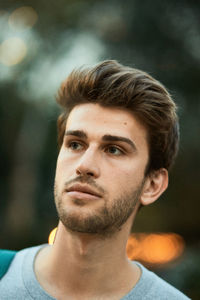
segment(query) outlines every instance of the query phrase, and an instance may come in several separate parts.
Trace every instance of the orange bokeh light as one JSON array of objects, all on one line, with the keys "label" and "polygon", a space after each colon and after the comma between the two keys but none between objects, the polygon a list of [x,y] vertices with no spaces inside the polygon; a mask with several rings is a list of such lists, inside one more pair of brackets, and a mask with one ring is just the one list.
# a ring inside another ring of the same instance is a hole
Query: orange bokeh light
[{"label": "orange bokeh light", "polygon": [[169,233],[147,234],[134,234],[130,235],[127,245],[127,253],[128,257],[132,260],[137,260],[142,261],[145,263],[155,265],[164,264],[174,260],[177,258],[183,253],[185,245],[183,238],[179,235],[174,233]]}]

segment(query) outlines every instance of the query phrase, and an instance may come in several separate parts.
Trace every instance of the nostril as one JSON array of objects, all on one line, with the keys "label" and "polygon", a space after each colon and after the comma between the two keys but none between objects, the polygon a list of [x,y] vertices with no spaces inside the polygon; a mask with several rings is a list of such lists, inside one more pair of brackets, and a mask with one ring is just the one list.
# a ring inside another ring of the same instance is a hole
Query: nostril
[{"label": "nostril", "polygon": [[94,173],[90,172],[87,172],[87,175],[90,176],[94,176]]},{"label": "nostril", "polygon": [[78,175],[83,175],[84,173],[88,175],[89,176],[94,176],[94,173],[93,172],[89,172],[85,171],[87,172],[82,171],[79,169],[77,169],[76,172]]}]

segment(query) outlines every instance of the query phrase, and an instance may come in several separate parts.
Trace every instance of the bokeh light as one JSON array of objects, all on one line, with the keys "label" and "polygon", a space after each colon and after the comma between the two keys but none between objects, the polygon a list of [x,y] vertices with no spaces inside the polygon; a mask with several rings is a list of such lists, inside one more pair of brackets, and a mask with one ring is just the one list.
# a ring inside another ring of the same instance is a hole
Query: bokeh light
[{"label": "bokeh light", "polygon": [[10,66],[15,65],[21,62],[25,57],[27,53],[27,48],[25,42],[20,38],[16,37],[12,37],[2,42],[2,43],[0,46],[0,62],[5,65]]},{"label": "bokeh light", "polygon": [[22,6],[24,7],[17,8],[10,16],[8,22],[11,28],[17,31],[28,29],[34,26],[37,21],[38,17],[38,15],[37,13],[32,7],[28,6]]},{"label": "bokeh light", "polygon": [[55,242],[54,241],[56,235],[57,227],[55,228],[50,232],[48,240],[48,244],[51,245]]},{"label": "bokeh light", "polygon": [[148,264],[155,265],[160,265],[168,263],[180,257],[184,250],[185,246],[184,240],[180,235],[173,233],[160,233],[158,234],[134,234],[130,235],[127,245],[127,253],[128,257],[132,260],[137,260],[142,261]]}]

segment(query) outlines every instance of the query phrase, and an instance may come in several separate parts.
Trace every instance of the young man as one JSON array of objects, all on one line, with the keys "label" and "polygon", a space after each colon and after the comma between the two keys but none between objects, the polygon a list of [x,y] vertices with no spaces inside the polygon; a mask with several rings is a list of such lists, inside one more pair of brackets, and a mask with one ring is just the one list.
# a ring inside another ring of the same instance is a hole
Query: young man
[{"label": "young man", "polygon": [[58,119],[58,137],[60,149],[58,157],[55,180],[55,201],[59,219],[58,229],[54,244],[50,246],[44,245],[23,250],[16,255],[8,271],[1,281],[0,286],[1,299],[74,299],[78,300],[103,299],[154,299],[188,299],[187,297],[136,262],[131,262],[126,255],[126,243],[134,220],[139,207],[153,203],[166,189],[168,185],[168,170],[171,166],[177,153],[178,143],[178,123],[175,104],[163,85],[144,72],[123,66],[115,61],[105,61],[89,69],[79,69],[72,72],[60,88],[57,101],[65,109]]}]

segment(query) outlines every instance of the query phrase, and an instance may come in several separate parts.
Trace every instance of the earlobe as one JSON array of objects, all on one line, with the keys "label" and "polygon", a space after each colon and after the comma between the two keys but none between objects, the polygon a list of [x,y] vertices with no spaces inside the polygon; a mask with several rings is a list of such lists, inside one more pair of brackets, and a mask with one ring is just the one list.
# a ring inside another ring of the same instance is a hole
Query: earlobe
[{"label": "earlobe", "polygon": [[142,205],[148,205],[156,201],[163,192],[167,189],[168,185],[168,171],[164,168],[157,170],[152,172],[147,178],[144,185],[143,191],[141,195],[140,201]]}]

